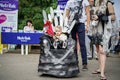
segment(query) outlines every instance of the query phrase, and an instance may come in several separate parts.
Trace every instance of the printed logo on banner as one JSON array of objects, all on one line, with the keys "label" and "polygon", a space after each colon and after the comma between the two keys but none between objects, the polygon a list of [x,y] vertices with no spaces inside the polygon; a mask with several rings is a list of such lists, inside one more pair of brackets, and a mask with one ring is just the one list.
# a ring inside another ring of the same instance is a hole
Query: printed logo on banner
[{"label": "printed logo on banner", "polygon": [[66,5],[66,2],[61,2],[63,3],[59,3],[60,9],[60,10],[64,10]]},{"label": "printed logo on banner", "polygon": [[9,11],[13,11],[18,9],[18,1],[14,0],[3,0],[5,1],[0,1],[0,10]]},{"label": "printed logo on banner", "polygon": [[69,0],[58,0],[58,2],[62,1],[63,2],[67,2]]},{"label": "printed logo on banner", "polygon": [[2,28],[2,32],[12,32],[12,27],[8,27],[4,26]]},{"label": "printed logo on banner", "polygon": [[17,36],[17,40],[20,40],[22,42],[27,42],[31,40],[30,36]]},{"label": "printed logo on banner", "polygon": [[58,0],[58,5],[60,8],[60,10],[64,10],[67,2],[69,0]]},{"label": "printed logo on banner", "polygon": [[7,17],[4,15],[0,15],[0,24],[6,21]]}]

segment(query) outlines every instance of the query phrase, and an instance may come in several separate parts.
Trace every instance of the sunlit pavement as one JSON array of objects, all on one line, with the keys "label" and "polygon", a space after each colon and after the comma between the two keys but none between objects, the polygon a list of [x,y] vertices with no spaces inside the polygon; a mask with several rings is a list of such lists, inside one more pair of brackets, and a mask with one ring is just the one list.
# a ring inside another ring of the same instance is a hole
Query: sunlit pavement
[{"label": "sunlit pavement", "polygon": [[[93,59],[92,60],[88,60],[88,69],[89,67],[88,71],[82,71],[81,68],[82,68],[81,63],[81,59],[79,56],[80,66],[80,73],[77,77],[69,78],[58,78],[47,76],[39,76],[37,72],[39,58],[39,54],[38,53],[40,52],[33,51],[31,54],[27,55],[21,55],[20,52],[11,52],[5,53],[1,55],[0,56],[0,80],[100,80],[100,76],[95,74],[91,74],[93,71],[97,69],[98,63],[97,65],[97,60]],[[110,55],[107,59],[106,67],[106,71],[105,72],[108,80],[120,80],[120,57],[117,55],[112,55],[114,54]]]}]

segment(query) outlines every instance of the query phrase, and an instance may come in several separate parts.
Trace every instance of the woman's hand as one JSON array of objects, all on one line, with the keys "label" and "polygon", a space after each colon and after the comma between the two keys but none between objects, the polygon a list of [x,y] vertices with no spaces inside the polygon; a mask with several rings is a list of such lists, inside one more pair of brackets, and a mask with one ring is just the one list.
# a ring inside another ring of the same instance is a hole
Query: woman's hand
[{"label": "woman's hand", "polygon": [[92,18],[92,20],[96,20],[94,21],[98,20],[98,16],[97,15],[93,15]]},{"label": "woman's hand", "polygon": [[31,32],[34,32],[34,26],[31,26]]},{"label": "woman's hand", "polygon": [[85,29],[87,33],[89,29],[89,25],[88,26],[87,24]]}]

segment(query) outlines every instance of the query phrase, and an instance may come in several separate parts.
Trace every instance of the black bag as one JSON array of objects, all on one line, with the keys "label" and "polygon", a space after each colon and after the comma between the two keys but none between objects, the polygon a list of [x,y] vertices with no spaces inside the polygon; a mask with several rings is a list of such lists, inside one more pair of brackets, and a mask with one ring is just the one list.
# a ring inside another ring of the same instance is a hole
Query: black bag
[{"label": "black bag", "polygon": [[76,23],[79,23],[79,13],[75,13],[74,20],[76,20]]},{"label": "black bag", "polygon": [[104,15],[106,14],[102,15],[101,19],[102,19],[103,22],[108,22],[108,15]]}]

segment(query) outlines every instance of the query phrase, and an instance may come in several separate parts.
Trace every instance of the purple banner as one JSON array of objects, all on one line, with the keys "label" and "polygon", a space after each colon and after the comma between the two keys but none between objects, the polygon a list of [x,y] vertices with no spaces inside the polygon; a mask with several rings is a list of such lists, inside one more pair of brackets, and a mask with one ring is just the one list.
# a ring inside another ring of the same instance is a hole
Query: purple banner
[{"label": "purple banner", "polygon": [[13,11],[18,9],[18,0],[0,0],[0,10],[7,11]]},{"label": "purple banner", "polygon": [[1,38],[2,36],[1,40],[2,38],[2,44],[40,44],[40,37],[44,35],[44,33],[26,33],[12,32],[1,32]]},{"label": "purple banner", "polygon": [[62,2],[60,1],[64,2],[67,2],[69,0],[58,0],[58,2]]},{"label": "purple banner", "polygon": [[12,32],[12,27],[2,27],[1,31],[2,29],[2,32]]},{"label": "purple banner", "polygon": [[60,8],[60,10],[64,10],[65,7],[68,0],[58,0],[58,5]]}]

